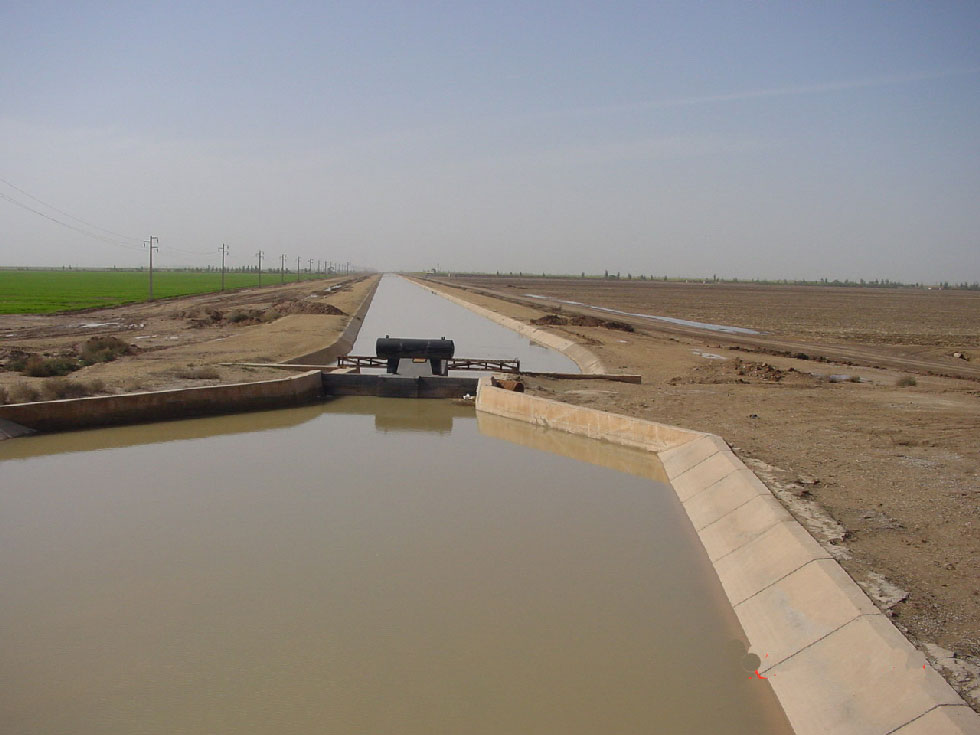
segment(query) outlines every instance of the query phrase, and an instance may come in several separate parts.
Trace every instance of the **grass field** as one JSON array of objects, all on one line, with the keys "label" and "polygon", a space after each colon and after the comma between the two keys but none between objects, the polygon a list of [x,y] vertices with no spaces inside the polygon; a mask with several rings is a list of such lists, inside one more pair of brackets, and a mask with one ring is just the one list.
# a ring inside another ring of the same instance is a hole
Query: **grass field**
[{"label": "grass field", "polygon": [[[109,306],[146,300],[148,295],[148,272],[98,271],[60,271],[0,271],[0,314],[29,313],[48,313]],[[218,291],[221,285],[221,273],[209,273],[170,271],[154,271],[154,298],[162,298]],[[230,289],[258,285],[258,275],[253,273],[225,273],[225,288]],[[263,284],[271,285],[279,283],[279,274],[266,273],[262,278]],[[303,274],[303,278],[324,277],[314,274]],[[295,280],[296,276],[287,274],[287,282]]]}]

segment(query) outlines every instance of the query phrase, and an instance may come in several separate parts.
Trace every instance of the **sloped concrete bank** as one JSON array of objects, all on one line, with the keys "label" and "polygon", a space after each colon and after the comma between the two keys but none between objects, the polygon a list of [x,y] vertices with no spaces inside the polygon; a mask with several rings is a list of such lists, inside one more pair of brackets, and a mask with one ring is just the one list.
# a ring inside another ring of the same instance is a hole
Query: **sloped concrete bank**
[{"label": "sloped concrete bank", "polygon": [[577,364],[583,373],[596,374],[608,373],[609,371],[599,358],[587,349],[575,342],[541,329],[495,312],[460,298],[427,282],[402,276],[421,287],[493,322],[517,332],[529,339],[551,348],[566,355]]},{"label": "sloped concrete bank", "polygon": [[374,283],[366,294],[361,304],[351,317],[341,334],[332,344],[320,350],[294,357],[284,362],[296,364],[326,364],[335,360],[340,356],[348,354],[356,341],[365,316],[370,307],[381,279],[375,275]]},{"label": "sloped concrete bank", "polygon": [[485,378],[479,382],[476,410],[645,450],[656,455],[705,548],[754,653],[760,657],[759,674],[768,679],[796,733],[800,735],[837,734],[980,735],[980,718],[878,609],[849,576],[788,512],[720,437],[496,388]]}]

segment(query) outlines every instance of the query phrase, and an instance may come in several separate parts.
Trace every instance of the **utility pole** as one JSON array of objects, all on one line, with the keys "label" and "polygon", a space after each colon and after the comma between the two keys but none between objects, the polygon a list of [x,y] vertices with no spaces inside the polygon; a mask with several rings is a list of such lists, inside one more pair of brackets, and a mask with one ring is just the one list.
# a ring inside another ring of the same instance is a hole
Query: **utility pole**
[{"label": "utility pole", "polygon": [[259,250],[257,254],[258,262],[258,286],[261,286],[262,260],[264,253],[262,250]]},{"label": "utility pole", "polygon": [[297,283],[300,279],[300,263],[301,259],[300,256],[297,256]]},{"label": "utility pole", "polygon": [[309,271],[312,275],[313,258],[309,259]]},{"label": "utility pole", "polygon": [[158,238],[151,235],[148,240],[144,242],[144,246],[148,246],[149,252],[149,300],[153,300],[153,251],[160,249],[153,243],[158,242]]},{"label": "utility pole", "polygon": [[225,258],[229,251],[229,247],[224,243],[218,249],[221,253],[221,290],[223,291],[225,287]]},{"label": "utility pole", "polygon": [[317,261],[317,272],[318,274],[321,273],[321,261],[319,258]]},{"label": "utility pole", "polygon": [[281,277],[281,283],[284,283],[285,263],[285,258],[286,258],[285,254],[281,254],[281,263],[280,267]]}]

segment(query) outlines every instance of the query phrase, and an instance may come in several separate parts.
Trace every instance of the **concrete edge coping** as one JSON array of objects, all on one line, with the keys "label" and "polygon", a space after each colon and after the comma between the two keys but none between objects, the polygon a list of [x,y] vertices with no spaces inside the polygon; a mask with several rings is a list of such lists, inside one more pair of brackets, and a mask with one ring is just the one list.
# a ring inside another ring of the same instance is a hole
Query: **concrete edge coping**
[{"label": "concrete edge coping", "polygon": [[564,354],[575,362],[584,373],[595,374],[609,373],[609,371],[598,356],[576,342],[501,314],[463,299],[455,295],[442,290],[429,283],[421,283],[412,279],[414,283],[460,306],[485,318]]},{"label": "concrete edge coping", "polygon": [[289,381],[298,381],[315,373],[320,374],[322,370],[309,370],[282,378],[272,378],[256,381],[247,381],[232,383],[224,383],[215,385],[193,386],[146,391],[137,391],[133,392],[50,400],[51,401],[39,401],[27,403],[7,404],[0,406],[0,411],[4,408],[10,408],[28,405],[77,403],[84,402],[95,402],[137,396],[163,395],[190,392],[212,391],[216,389],[229,389],[244,386],[257,386],[268,384],[285,383]]},{"label": "concrete edge coping", "polygon": [[322,395],[322,373],[317,369],[285,377],[255,381],[83,397],[4,405],[0,407],[0,419],[15,423],[25,428],[47,432],[171,419],[176,417],[160,407],[186,403],[191,415],[198,416],[252,410],[260,401],[266,408],[275,403],[283,407],[295,405],[295,400]]},{"label": "concrete edge coping", "polygon": [[823,547],[790,515],[765,485],[737,458],[721,437],[660,424],[662,431],[621,431],[628,423],[655,424],[647,421],[598,411],[541,397],[494,388],[488,379],[480,379],[476,410],[639,448],[645,435],[661,438],[642,447],[658,456],[704,547],[753,650],[761,657],[760,673],[766,675],[797,735],[868,733],[919,735],[980,735],[980,718],[883,614]]}]

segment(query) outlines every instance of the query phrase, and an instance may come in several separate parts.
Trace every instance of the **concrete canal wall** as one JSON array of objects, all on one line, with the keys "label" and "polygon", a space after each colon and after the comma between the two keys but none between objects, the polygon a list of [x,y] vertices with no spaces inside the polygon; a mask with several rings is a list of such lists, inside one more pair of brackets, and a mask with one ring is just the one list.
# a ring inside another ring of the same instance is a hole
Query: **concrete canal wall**
[{"label": "concrete canal wall", "polygon": [[323,372],[322,377],[323,393],[327,396],[371,396],[401,398],[461,398],[468,394],[472,395],[476,392],[478,379],[440,376],[401,376],[374,374],[342,373],[329,373]]},{"label": "concrete canal wall", "polygon": [[598,374],[609,372],[600,359],[587,349],[573,341],[534,326],[500,314],[460,298],[426,281],[409,278],[409,280],[423,288],[491,321],[519,333],[527,338],[564,354],[576,363],[583,373]]},{"label": "concrete canal wall", "polygon": [[980,718],[880,611],[846,573],[774,497],[765,485],[738,459],[720,437],[492,387],[489,379],[480,379],[476,410],[645,450],[655,453],[703,544],[754,652],[760,657],[758,673],[768,679],[797,735],[927,735],[980,734]]},{"label": "concrete canal wall", "polygon": [[80,398],[0,406],[0,418],[37,431],[61,431],[102,426],[176,419],[205,415],[297,406],[313,402],[322,396],[322,378],[319,369],[284,378],[254,382]]}]

